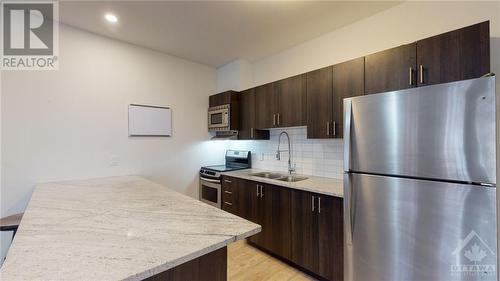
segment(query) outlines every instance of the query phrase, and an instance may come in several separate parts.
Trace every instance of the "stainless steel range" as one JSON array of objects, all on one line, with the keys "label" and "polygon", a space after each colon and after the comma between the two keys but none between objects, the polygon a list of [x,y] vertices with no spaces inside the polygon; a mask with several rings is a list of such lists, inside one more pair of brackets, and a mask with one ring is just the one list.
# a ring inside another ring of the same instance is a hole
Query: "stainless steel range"
[{"label": "stainless steel range", "polygon": [[205,166],[200,169],[200,180],[199,197],[201,201],[216,207],[221,208],[221,173],[231,171],[251,168],[251,151],[246,151],[226,150],[225,163],[224,165]]}]

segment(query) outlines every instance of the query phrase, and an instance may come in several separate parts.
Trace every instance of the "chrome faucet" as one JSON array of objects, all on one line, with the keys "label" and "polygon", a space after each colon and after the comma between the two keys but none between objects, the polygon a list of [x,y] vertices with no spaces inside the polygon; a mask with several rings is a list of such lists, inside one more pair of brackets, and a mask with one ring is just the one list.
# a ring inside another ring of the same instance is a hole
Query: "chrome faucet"
[{"label": "chrome faucet", "polygon": [[[288,170],[289,174],[291,174],[295,172],[295,163],[292,168],[291,159],[291,144],[289,136],[287,132],[284,131],[280,133],[278,140],[278,149],[276,153],[276,158],[277,160],[281,160],[281,152],[288,152]],[[288,150],[280,150],[281,136],[284,135],[287,137],[288,145]]]}]

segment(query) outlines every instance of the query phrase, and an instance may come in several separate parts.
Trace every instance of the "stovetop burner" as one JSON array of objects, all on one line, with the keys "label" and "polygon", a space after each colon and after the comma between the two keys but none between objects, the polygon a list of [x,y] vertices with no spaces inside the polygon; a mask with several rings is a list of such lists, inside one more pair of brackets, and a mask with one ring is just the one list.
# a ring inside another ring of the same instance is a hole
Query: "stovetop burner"
[{"label": "stovetop burner", "polygon": [[223,165],[211,165],[213,166],[208,166],[202,167],[202,169],[215,171],[218,172],[224,172],[237,170],[249,168],[247,167],[238,167]]},{"label": "stovetop burner", "polygon": [[225,158],[225,165],[217,165],[205,166],[201,168],[200,172],[200,176],[207,177],[213,179],[217,179],[221,177],[220,173],[225,172],[231,171],[251,168],[251,151],[243,151],[227,150]]}]

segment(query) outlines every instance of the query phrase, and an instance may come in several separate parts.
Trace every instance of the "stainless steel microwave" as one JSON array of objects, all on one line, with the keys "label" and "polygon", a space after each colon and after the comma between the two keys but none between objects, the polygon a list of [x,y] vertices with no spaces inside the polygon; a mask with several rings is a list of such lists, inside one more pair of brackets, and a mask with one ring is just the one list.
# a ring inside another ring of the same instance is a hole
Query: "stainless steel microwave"
[{"label": "stainless steel microwave", "polygon": [[230,106],[231,105],[228,104],[224,105],[216,106],[208,108],[208,127],[209,131],[223,131],[230,130]]}]

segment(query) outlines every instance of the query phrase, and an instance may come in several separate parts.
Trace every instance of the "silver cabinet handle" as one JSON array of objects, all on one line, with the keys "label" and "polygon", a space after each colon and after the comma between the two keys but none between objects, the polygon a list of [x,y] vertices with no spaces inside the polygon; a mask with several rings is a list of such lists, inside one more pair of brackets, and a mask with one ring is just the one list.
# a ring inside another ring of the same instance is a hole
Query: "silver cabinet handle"
[{"label": "silver cabinet handle", "polygon": [[234,204],[227,202],[223,202],[227,205],[232,206]]},{"label": "silver cabinet handle", "polygon": [[321,197],[318,197],[318,213],[321,213]]},{"label": "silver cabinet handle", "polygon": [[232,183],[232,181],[225,179],[224,181],[227,183]]},{"label": "silver cabinet handle", "polygon": [[251,137],[253,140],[254,136],[254,128],[251,128]]},{"label": "silver cabinet handle", "polygon": [[420,65],[419,68],[420,84],[424,84],[424,69],[423,65]]},{"label": "silver cabinet handle", "polygon": [[314,212],[315,208],[314,203],[315,205],[315,196],[310,197],[312,198],[312,212]]},{"label": "silver cabinet handle", "polygon": [[276,114],[273,114],[273,124],[275,127],[276,123]]},{"label": "silver cabinet handle", "polygon": [[414,85],[413,78],[413,69],[411,66],[409,69],[409,84],[410,86]]},{"label": "silver cabinet handle", "polygon": [[257,197],[261,197],[259,195],[259,184],[257,184],[256,187],[257,193]]},{"label": "silver cabinet handle", "polygon": [[328,120],[326,123],[326,135],[329,136],[330,128],[330,123]]},{"label": "silver cabinet handle", "polygon": [[281,114],[277,113],[277,124],[280,125],[280,115]]},{"label": "silver cabinet handle", "polygon": [[333,121],[333,136],[336,136],[336,123],[337,122]]},{"label": "silver cabinet handle", "polygon": [[260,197],[263,198],[264,194],[263,189],[263,185],[260,185],[261,190],[260,193],[261,194]]},{"label": "silver cabinet handle", "polygon": [[232,194],[232,192],[225,190],[224,192],[227,194]]},{"label": "silver cabinet handle", "polygon": [[350,137],[351,133],[352,111],[352,100],[350,99],[345,99],[344,102],[344,131],[343,135],[344,141],[344,161],[343,165],[344,167],[344,171],[350,171],[351,145]]}]

